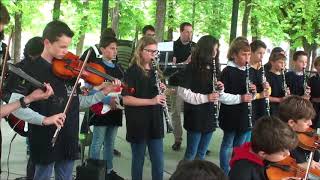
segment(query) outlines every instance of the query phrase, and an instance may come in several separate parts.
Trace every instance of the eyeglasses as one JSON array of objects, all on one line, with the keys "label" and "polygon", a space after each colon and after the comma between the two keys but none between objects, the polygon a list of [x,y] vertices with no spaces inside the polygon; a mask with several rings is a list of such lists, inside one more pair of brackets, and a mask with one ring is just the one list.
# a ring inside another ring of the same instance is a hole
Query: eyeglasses
[{"label": "eyeglasses", "polygon": [[147,49],[143,49],[149,53],[156,54],[160,53],[159,52],[158,50]]}]

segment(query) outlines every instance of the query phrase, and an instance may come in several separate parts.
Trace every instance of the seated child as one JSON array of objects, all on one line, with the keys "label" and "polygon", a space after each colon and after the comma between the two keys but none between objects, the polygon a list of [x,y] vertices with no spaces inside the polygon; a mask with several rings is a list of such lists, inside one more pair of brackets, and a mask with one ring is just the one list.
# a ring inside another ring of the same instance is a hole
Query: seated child
[{"label": "seated child", "polygon": [[[234,149],[233,156],[230,162],[231,170],[229,174],[229,180],[266,180],[268,179],[265,172],[265,167],[271,162],[278,162],[284,159],[290,155],[290,150],[294,149],[297,145],[298,141],[296,133],[286,124],[277,118],[272,116],[270,117],[264,116],[258,120],[253,128],[252,132],[252,136],[251,143],[247,143],[241,146]],[[281,180],[290,179],[299,179],[301,178],[290,177]]]},{"label": "seated child", "polygon": [[[288,123],[288,124],[295,132],[300,133],[306,132],[310,131],[310,127],[312,124],[312,120],[315,115],[315,111],[314,111],[312,103],[308,100],[305,99],[301,96],[300,96],[293,95],[286,98],[280,103],[279,108],[279,118],[284,122]],[[291,156],[295,159],[297,163],[306,165],[310,151],[304,149],[300,147],[298,147],[291,151]],[[318,151],[315,151],[315,152],[311,166],[312,167],[318,169],[320,169],[320,163],[318,162],[320,158],[320,155]]]}]

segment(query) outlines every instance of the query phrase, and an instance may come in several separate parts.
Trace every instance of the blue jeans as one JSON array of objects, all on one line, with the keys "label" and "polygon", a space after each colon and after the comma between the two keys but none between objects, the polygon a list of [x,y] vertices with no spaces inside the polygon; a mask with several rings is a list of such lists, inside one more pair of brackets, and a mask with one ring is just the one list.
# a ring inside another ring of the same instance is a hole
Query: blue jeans
[{"label": "blue jeans", "polygon": [[221,144],[220,151],[220,166],[226,174],[228,174],[230,169],[229,168],[229,161],[230,161],[233,148],[241,145],[245,142],[247,136],[247,132],[226,131],[225,131],[224,132],[223,139]]},{"label": "blue jeans", "polygon": [[251,138],[252,132],[251,130],[249,131],[247,131],[246,134],[246,138],[245,142],[251,142]]},{"label": "blue jeans", "polygon": [[90,148],[90,158],[95,159],[100,159],[100,151],[103,144],[104,144],[104,147],[103,160],[106,160],[107,166],[107,173],[111,172],[113,168],[113,154],[114,144],[115,138],[117,134],[118,126],[94,126],[93,133],[93,137],[92,142]]},{"label": "blue jeans", "polygon": [[51,178],[53,167],[55,171],[55,179],[58,180],[72,180],[72,174],[73,170],[74,162],[73,160],[64,160],[66,161],[61,161],[49,164],[44,164],[46,165],[41,164],[37,164],[35,165],[35,169],[34,180],[50,180]]},{"label": "blue jeans", "polygon": [[212,137],[213,132],[203,133],[196,131],[188,131],[187,134],[187,146],[184,157],[185,160],[194,160],[196,156],[197,155],[201,160],[205,159],[205,155],[211,139]]},{"label": "blue jeans", "polygon": [[163,153],[163,140],[162,138],[160,139],[153,139],[149,140],[144,143],[131,143],[132,157],[131,172],[132,180],[142,180],[143,174],[143,168],[145,156],[146,148],[146,146],[148,146],[148,150],[152,167],[152,180],[163,180],[163,170],[164,166]]}]

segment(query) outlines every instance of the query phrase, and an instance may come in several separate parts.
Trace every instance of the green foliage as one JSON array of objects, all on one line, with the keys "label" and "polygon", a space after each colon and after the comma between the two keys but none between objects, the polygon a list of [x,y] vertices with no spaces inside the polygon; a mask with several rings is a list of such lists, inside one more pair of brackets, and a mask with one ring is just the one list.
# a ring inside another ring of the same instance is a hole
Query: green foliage
[{"label": "green foliage", "polygon": [[[290,41],[293,48],[302,47],[303,43],[314,44],[320,44],[320,0],[253,0],[251,1],[252,10],[250,16],[255,16],[258,20],[258,24],[257,28],[262,37],[269,37],[275,44],[279,44],[282,40]],[[179,32],[179,25],[183,22],[194,22],[194,35],[210,34],[218,38],[229,38],[232,9],[232,1],[218,0],[167,0],[167,11],[165,23],[165,30],[172,26],[175,32]],[[87,6],[80,0],[64,0],[61,4],[61,11],[60,20],[65,21],[74,30],[75,34],[73,45],[77,43],[80,36],[86,33],[92,33],[100,35],[102,0],[89,0]],[[137,30],[140,33],[142,27],[147,24],[155,25],[156,5],[156,0],[120,0],[119,38],[133,40]],[[18,12],[22,12],[22,29],[36,35],[41,35],[43,29],[46,24],[51,21],[54,0],[22,0],[18,1],[6,0],[1,0],[7,7],[11,15],[11,25],[13,22],[13,15]],[[243,0],[240,5],[238,25],[240,25],[243,14],[244,6]],[[115,0],[110,0],[109,5],[109,12],[115,5]],[[110,28],[112,20],[109,13],[108,22]],[[169,2],[173,2],[173,9],[169,10]],[[193,3],[195,6],[195,14],[192,13]],[[173,16],[172,21],[168,20],[169,14]],[[249,28],[248,36],[251,33]]]},{"label": "green foliage", "polygon": [[33,0],[31,1],[35,4],[29,5],[30,1],[26,0],[21,0],[16,3],[13,2],[13,1],[5,0],[3,2],[6,6],[9,12],[11,17],[10,24],[13,25],[14,23],[14,14],[17,13],[22,13],[22,30],[30,32],[34,34],[38,33],[42,29],[38,27],[44,26],[47,23],[43,21],[44,17],[44,13],[39,13],[39,9],[45,4],[45,1],[41,0]]},{"label": "green foliage", "polygon": [[319,44],[320,8],[320,2],[317,0],[275,0],[271,1],[259,0],[253,0],[253,4],[254,8],[252,14],[258,17],[259,21],[259,29],[263,36],[271,38],[273,42],[277,43],[284,40],[290,41],[293,49],[303,46],[303,39],[306,39],[309,44],[315,43]]}]

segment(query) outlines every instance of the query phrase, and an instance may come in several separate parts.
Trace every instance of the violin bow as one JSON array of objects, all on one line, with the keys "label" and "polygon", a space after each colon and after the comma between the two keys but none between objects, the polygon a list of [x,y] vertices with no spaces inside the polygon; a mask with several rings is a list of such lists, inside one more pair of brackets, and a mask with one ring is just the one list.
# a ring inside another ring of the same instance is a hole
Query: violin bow
[{"label": "violin bow", "polygon": [[6,66],[7,61],[9,52],[9,46],[10,48],[12,38],[13,32],[14,29],[12,27],[11,31],[8,41],[7,47],[6,48],[5,55],[3,59],[2,68],[1,74],[0,85],[0,96],[2,96],[2,90],[4,78],[5,74]]},{"label": "violin bow", "polygon": [[[86,65],[88,60],[91,53],[91,48],[88,52],[84,61],[81,68],[76,80],[76,82],[75,82],[70,95],[68,99],[67,103],[63,112],[64,113],[66,114],[67,110],[68,111],[70,103],[71,103],[72,98],[77,86],[83,71]],[[53,136],[51,141],[52,145],[52,147],[54,147],[59,133],[61,129],[61,127],[58,127],[55,132]]]},{"label": "violin bow", "polygon": [[305,175],[303,179],[304,180],[308,180],[308,175],[310,171],[311,167],[312,159],[313,161],[314,152],[316,151],[312,150],[310,153],[308,162]]}]

